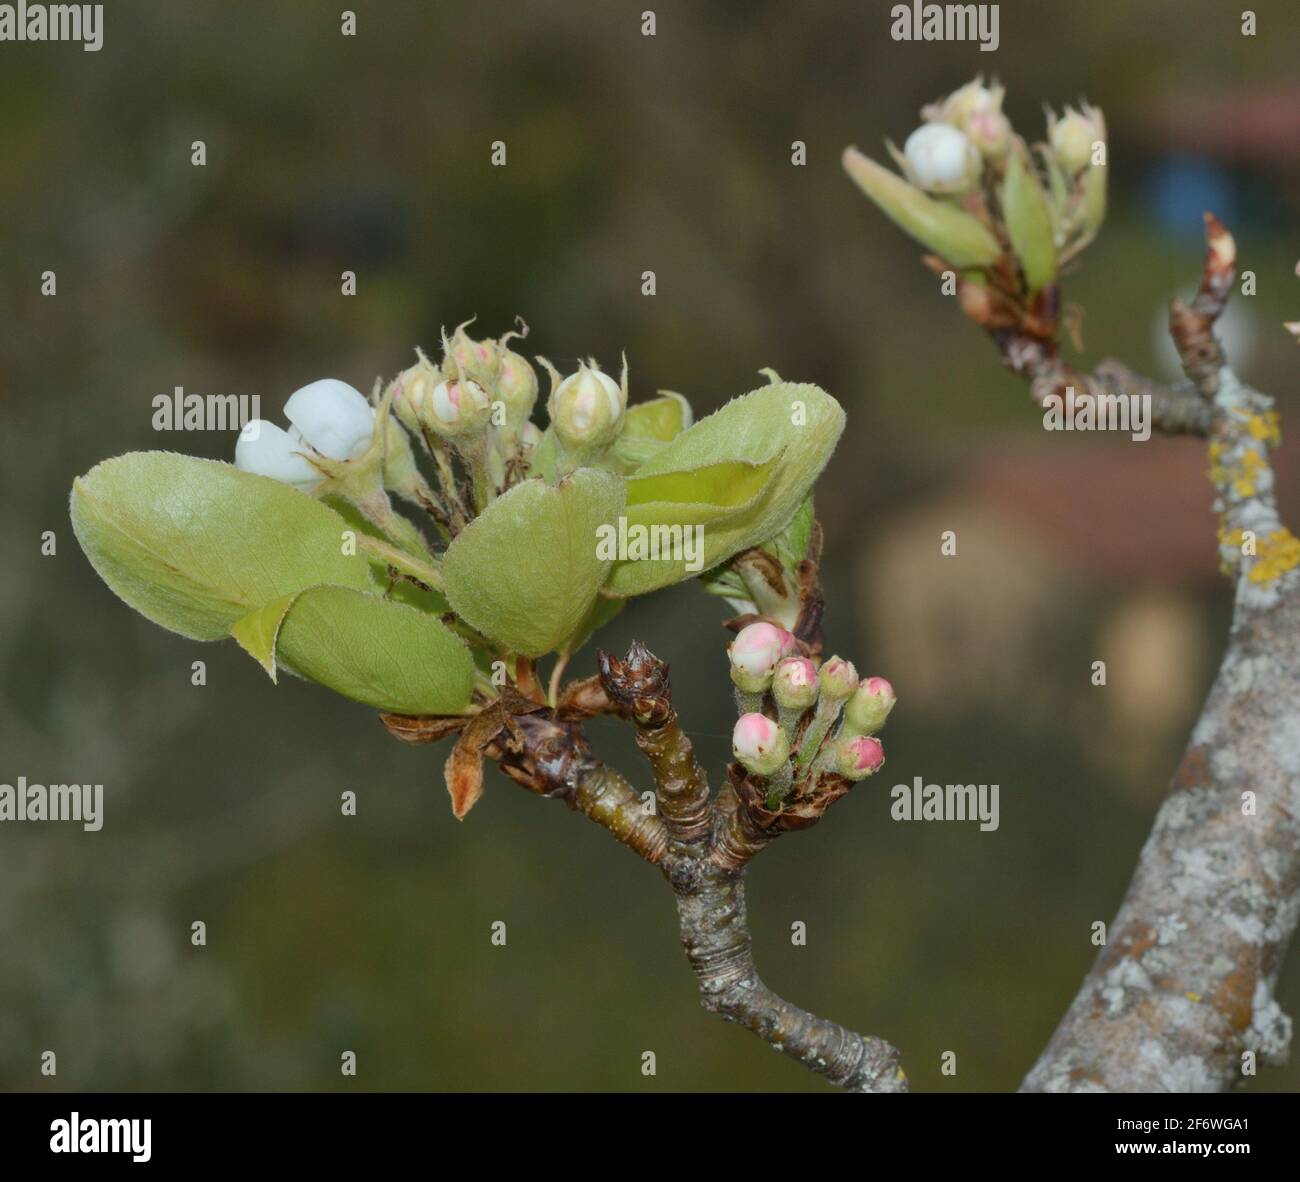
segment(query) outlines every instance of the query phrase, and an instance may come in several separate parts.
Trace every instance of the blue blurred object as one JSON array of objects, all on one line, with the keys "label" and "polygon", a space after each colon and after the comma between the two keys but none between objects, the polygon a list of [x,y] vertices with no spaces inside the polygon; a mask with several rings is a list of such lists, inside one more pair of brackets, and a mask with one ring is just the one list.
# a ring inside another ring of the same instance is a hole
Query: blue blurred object
[{"label": "blue blurred object", "polygon": [[1204,157],[1181,153],[1164,157],[1155,163],[1148,174],[1145,190],[1146,203],[1154,219],[1164,233],[1180,241],[1199,242],[1203,237],[1202,214],[1204,210],[1213,210],[1229,225],[1237,223],[1239,211],[1234,177],[1229,170]]}]

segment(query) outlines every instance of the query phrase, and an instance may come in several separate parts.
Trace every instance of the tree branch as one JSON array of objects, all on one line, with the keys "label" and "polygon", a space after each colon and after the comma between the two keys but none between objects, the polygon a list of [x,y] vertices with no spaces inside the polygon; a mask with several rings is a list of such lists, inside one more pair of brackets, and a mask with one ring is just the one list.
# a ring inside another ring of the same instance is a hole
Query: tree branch
[{"label": "tree branch", "polygon": [[675,887],[683,947],[698,980],[703,1008],[745,1027],[779,1051],[846,1090],[858,1092],[902,1092],[908,1089],[897,1051],[882,1039],[863,1036],[827,1019],[817,1017],[776,995],[760,978],[755,967],[745,909],[743,872],[733,873],[714,866],[702,866],[698,880],[688,889]]},{"label": "tree branch", "polygon": [[[668,668],[643,646],[635,643],[623,662],[601,652],[599,657],[602,685],[623,716],[635,723],[638,746],[646,753],[655,776],[658,801],[672,839],[663,866],[676,898],[683,946],[697,979],[704,1008],[746,1027],[776,1049],[849,1091],[894,1092],[907,1090],[897,1051],[881,1039],[863,1036],[783,1000],[764,983],[756,970],[745,910],[743,869],[750,856],[784,827],[802,827],[815,821],[796,814],[786,825],[779,822],[780,813],[764,813],[757,794],[738,795],[737,785],[745,786],[743,769],[731,768],[732,782],[721,794],[717,808],[709,799],[707,782],[672,707]],[[847,780],[840,791],[825,794],[807,807],[822,811],[847,788]],[[731,835],[744,827],[753,835],[742,842]]]},{"label": "tree branch", "polygon": [[1022,1087],[1028,1091],[1220,1091],[1239,1081],[1255,1060],[1280,1061],[1287,1055],[1291,1024],[1272,996],[1277,973],[1300,914],[1300,547],[1277,517],[1268,453],[1278,436],[1270,399],[1244,385],[1226,366],[1213,329],[1235,275],[1235,245],[1220,223],[1207,214],[1209,249],[1199,294],[1190,306],[1174,301],[1170,326],[1188,377],[1187,393],[1209,407],[1211,478],[1216,485],[1221,558],[1236,581],[1234,622],[1222,665],[1103,949],[1068,1012]]},{"label": "tree branch", "polygon": [[645,808],[644,803],[626,779],[595,757],[578,724],[557,720],[548,712],[517,716],[512,731],[487,748],[486,755],[499,761],[504,772],[527,789],[545,797],[558,797],[602,827],[648,862],[657,863],[663,858],[669,844],[669,831],[660,817]]}]

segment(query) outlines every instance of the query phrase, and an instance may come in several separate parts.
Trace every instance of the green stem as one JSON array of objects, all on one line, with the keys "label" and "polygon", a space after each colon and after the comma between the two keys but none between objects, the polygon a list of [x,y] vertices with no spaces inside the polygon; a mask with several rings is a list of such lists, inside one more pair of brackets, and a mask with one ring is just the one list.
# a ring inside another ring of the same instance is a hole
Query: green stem
[{"label": "green stem", "polygon": [[363,533],[358,533],[359,546],[366,554],[423,583],[439,591],[443,590],[443,579],[440,569],[431,562],[425,561],[390,543]]},{"label": "green stem", "polygon": [[837,719],[843,706],[843,701],[832,701],[823,696],[818,701],[814,717],[807,730],[795,759],[796,770],[801,773],[813,762],[829,731]]}]

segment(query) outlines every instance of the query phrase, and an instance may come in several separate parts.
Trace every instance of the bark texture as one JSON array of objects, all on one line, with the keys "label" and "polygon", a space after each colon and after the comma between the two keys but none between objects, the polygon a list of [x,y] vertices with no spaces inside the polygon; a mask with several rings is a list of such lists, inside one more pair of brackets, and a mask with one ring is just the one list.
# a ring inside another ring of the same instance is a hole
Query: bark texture
[{"label": "bark texture", "polygon": [[1173,302],[1170,326],[1188,377],[1187,392],[1209,412],[1210,475],[1216,487],[1221,560],[1235,582],[1234,618],[1225,657],[1099,958],[1022,1089],[1029,1091],[1221,1091],[1240,1081],[1259,1062],[1282,1062],[1288,1054],[1291,1024],[1273,998],[1276,976],[1300,915],[1300,544],[1277,518],[1268,453],[1279,437],[1270,399],[1242,383],[1227,366],[1212,329],[1235,278],[1235,245],[1223,226],[1207,214],[1209,250],[1199,292],[1191,305]]},{"label": "bark texture", "polygon": [[697,979],[704,1008],[750,1030],[776,1050],[796,1060],[845,1090],[856,1092],[902,1092],[907,1090],[897,1051],[882,1039],[861,1035],[827,1019],[820,1018],[778,996],[762,981],[755,966],[745,909],[744,872],[731,872],[716,866],[704,866],[698,875],[675,887],[683,947]]}]

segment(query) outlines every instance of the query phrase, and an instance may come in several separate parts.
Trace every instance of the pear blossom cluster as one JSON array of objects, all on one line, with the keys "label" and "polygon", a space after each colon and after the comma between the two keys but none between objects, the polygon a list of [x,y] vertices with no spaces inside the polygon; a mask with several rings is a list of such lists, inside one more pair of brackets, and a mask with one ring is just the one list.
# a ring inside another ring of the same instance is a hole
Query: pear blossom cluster
[{"label": "pear blossom cluster", "polygon": [[902,151],[886,142],[901,177],[850,147],[844,155],[845,170],[881,210],[929,251],[926,261],[935,271],[959,275],[962,310],[989,330],[1040,326],[1055,302],[1042,294],[1052,287],[1061,269],[1094,239],[1106,214],[1107,134],[1103,112],[1085,102],[1058,115],[1048,109],[1045,141],[1031,145],[1017,133],[1003,111],[1004,87],[979,77],[921,111],[922,123],[907,136]]},{"label": "pear blossom cluster", "polygon": [[857,782],[877,772],[884,763],[884,749],[876,734],[884,724],[897,700],[892,685],[881,676],[861,679],[852,663],[836,655],[819,664],[799,651],[799,644],[791,632],[769,621],[761,620],[745,625],[728,648],[730,670],[741,712],[732,734],[733,757],[752,775],[768,781],[768,805],[774,807],[791,794],[797,796],[826,772]]},{"label": "pear blossom cluster", "polygon": [[[327,377],[294,391],[284,406],[285,425],[258,419],[246,425],[235,446],[236,467],[284,482],[310,495],[348,500],[399,545],[427,550],[414,526],[392,509],[389,491],[429,514],[445,542],[512,485],[540,471],[549,477],[601,461],[617,441],[625,423],[628,400],[626,364],[617,382],[592,359],[563,375],[542,356],[535,359],[550,377],[549,428],[544,431],[531,419],[540,393],[537,369],[510,344],[527,333],[511,332],[496,340],[472,338],[465,323],[443,339],[437,363],[417,349],[416,361],[385,386],[378,383],[369,399],[349,383]],[[426,452],[433,475],[430,480],[416,460],[416,451]]]}]

